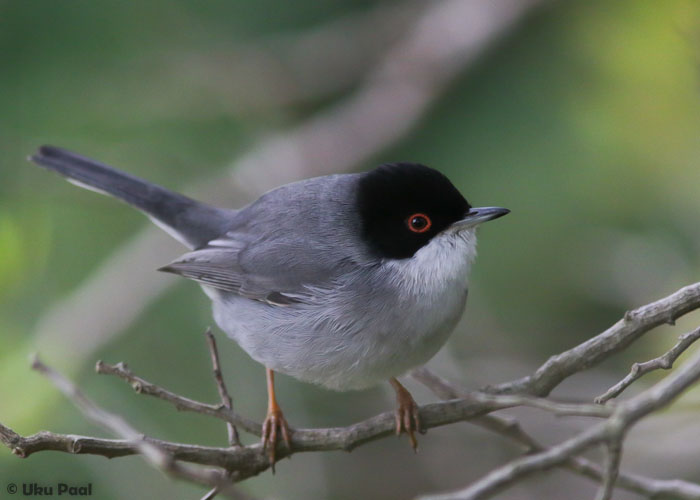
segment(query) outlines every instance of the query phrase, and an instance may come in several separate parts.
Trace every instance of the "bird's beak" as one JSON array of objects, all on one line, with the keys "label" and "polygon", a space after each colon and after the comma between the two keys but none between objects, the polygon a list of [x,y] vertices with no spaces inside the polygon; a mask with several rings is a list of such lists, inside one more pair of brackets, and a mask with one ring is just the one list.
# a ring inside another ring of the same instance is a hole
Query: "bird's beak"
[{"label": "bird's beak", "polygon": [[465,218],[452,224],[451,228],[454,228],[460,230],[474,227],[484,222],[498,218],[510,213],[509,209],[498,207],[481,207],[477,208],[471,208],[466,214]]}]

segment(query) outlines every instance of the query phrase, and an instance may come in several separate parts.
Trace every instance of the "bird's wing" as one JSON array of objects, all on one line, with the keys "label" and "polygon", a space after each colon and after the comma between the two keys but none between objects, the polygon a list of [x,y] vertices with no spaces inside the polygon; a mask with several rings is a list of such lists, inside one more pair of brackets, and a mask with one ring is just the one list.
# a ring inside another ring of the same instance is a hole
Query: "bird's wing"
[{"label": "bird's wing", "polygon": [[230,218],[228,232],[208,242],[204,247],[186,254],[163,269],[218,289],[252,299],[278,304],[324,300],[323,291],[335,287],[344,275],[367,263],[367,259],[357,238],[360,231],[352,212],[356,174],[309,179],[283,186],[267,193],[251,204],[237,212]]},{"label": "bird's wing", "polygon": [[[226,236],[212,242],[207,247],[184,254],[178,259],[158,270],[174,273],[208,286],[244,297],[277,305],[308,302],[322,290],[330,286],[339,274],[345,272],[343,263],[332,267],[323,265],[323,259],[315,259],[309,255],[309,248],[300,248],[290,242],[272,245],[255,245],[254,252],[250,247]],[[303,260],[297,257],[303,255]]]}]

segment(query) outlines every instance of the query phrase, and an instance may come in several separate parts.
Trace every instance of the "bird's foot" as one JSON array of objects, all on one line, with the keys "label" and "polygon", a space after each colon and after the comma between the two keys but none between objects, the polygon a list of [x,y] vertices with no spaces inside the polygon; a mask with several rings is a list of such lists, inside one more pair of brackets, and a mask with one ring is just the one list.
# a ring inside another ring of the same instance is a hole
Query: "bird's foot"
[{"label": "bird's foot", "polygon": [[417,441],[415,436],[415,432],[422,432],[419,414],[419,408],[412,396],[396,379],[391,379],[390,381],[396,392],[397,406],[395,413],[396,434],[399,435],[403,432],[407,433],[412,447],[415,453],[417,450]]},{"label": "bird's foot", "polygon": [[283,440],[289,450],[291,450],[290,437],[290,431],[286,420],[280,408],[276,407],[269,409],[262,427],[262,439],[263,451],[267,449],[272,471],[274,474],[275,470],[277,440],[278,438],[278,431],[281,432]]}]

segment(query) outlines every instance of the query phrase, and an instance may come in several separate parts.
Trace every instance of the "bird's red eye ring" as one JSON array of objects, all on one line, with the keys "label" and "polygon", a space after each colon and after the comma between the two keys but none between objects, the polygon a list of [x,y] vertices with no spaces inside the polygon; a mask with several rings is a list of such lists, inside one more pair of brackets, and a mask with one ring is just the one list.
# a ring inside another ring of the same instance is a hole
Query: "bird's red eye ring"
[{"label": "bird's red eye ring", "polygon": [[406,218],[406,223],[408,227],[412,232],[419,233],[423,233],[427,231],[431,228],[432,224],[431,219],[426,215],[422,213],[416,213]]}]

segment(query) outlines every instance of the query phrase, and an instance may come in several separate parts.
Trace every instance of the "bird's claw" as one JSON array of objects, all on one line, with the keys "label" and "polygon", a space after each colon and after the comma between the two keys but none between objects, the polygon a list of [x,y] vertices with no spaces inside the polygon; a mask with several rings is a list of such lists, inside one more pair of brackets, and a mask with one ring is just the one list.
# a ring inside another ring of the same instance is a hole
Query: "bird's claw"
[{"label": "bird's claw", "polygon": [[280,409],[269,410],[265,420],[262,426],[262,439],[263,451],[267,449],[269,459],[273,473],[275,472],[276,452],[278,433],[278,429],[281,431],[282,437],[288,449],[291,450],[290,433],[288,424]]},{"label": "bird's claw", "polygon": [[395,419],[396,435],[398,436],[403,432],[407,432],[411,446],[416,453],[417,449],[417,440],[415,436],[415,432],[423,433],[421,426],[418,406],[408,391],[397,393],[398,406],[395,411]]}]

